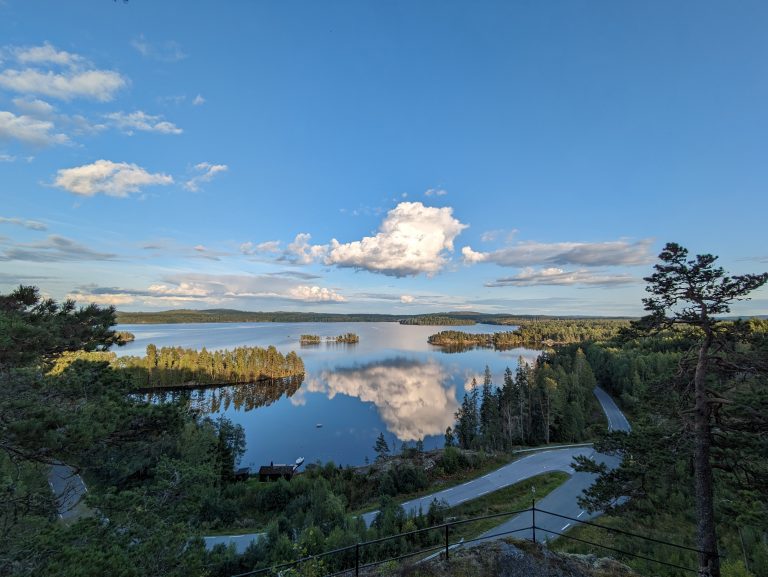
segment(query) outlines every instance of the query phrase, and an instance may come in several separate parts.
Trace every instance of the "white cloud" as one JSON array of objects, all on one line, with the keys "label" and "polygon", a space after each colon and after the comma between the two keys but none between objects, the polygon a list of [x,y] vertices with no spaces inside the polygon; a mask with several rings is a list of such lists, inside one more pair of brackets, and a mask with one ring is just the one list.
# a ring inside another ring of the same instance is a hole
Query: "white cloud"
[{"label": "white cloud", "polygon": [[131,41],[131,45],[143,56],[164,62],[176,62],[188,57],[183,51],[180,44],[175,41],[151,42],[146,39],[142,33]]},{"label": "white cloud", "polygon": [[279,260],[298,264],[307,265],[322,257],[326,254],[327,247],[323,245],[310,245],[311,234],[305,233],[298,233],[293,242],[289,243],[285,251]]},{"label": "white cloud", "polygon": [[192,103],[194,106],[198,106],[203,104],[207,101],[206,100],[201,94],[197,94],[195,98],[193,99]]},{"label": "white cloud", "polygon": [[635,283],[639,279],[627,274],[606,274],[584,269],[573,271],[566,271],[560,268],[551,267],[538,270],[528,267],[517,275],[503,278],[484,284],[489,287],[559,285],[564,286],[580,285],[603,286],[611,286]]},{"label": "white cloud", "polygon": [[401,296],[400,297],[400,302],[406,304],[410,304],[412,303],[416,300],[414,296],[408,295],[403,295]]},{"label": "white cloud", "polygon": [[343,244],[333,238],[325,263],[343,267],[353,267],[392,276],[400,277],[424,273],[431,276],[440,271],[448,261],[447,253],[453,251],[453,240],[468,226],[454,218],[450,207],[438,208],[425,206],[419,202],[402,202],[388,212],[379,229],[379,233],[371,237],[365,237],[361,240]]},{"label": "white cloud", "polygon": [[54,46],[47,42],[40,46],[24,47],[15,47],[11,49],[12,54],[19,63],[24,64],[51,64],[72,67],[80,65],[84,63],[85,59],[78,55],[64,51],[57,50]]},{"label": "white cloud", "polygon": [[43,46],[6,48],[5,52],[22,67],[21,69],[7,68],[0,72],[0,87],[19,93],[27,95],[39,94],[65,100],[76,98],[84,98],[102,101],[112,100],[116,92],[125,87],[129,81],[116,71],[98,69],[81,56],[57,49],[47,42]]},{"label": "white cloud", "polygon": [[163,117],[158,115],[150,115],[142,111],[136,111],[131,113],[117,112],[105,115],[105,117],[113,122],[115,126],[130,135],[136,130],[148,132],[154,132],[164,134],[180,134],[184,131],[171,122],[163,120]]},{"label": "white cloud", "polygon": [[345,301],[344,297],[333,290],[317,286],[304,285],[295,280],[272,275],[217,275],[201,273],[183,273],[168,276],[142,289],[87,286],[78,288],[79,298],[120,299],[123,304],[163,305],[193,303],[212,305],[241,302],[251,300],[280,300],[290,303],[321,303],[331,304]]},{"label": "white cloud", "polygon": [[108,293],[100,294],[96,294],[84,293],[77,290],[66,295],[66,298],[76,301],[92,303],[103,306],[115,306],[132,304],[136,301],[136,297],[128,294],[112,294]]},{"label": "white cloud", "polygon": [[13,102],[17,109],[28,115],[46,118],[52,116],[55,110],[53,106],[47,102],[39,99],[34,99],[14,98]]},{"label": "white cloud", "polygon": [[467,246],[462,248],[462,253],[465,263],[470,264],[482,262],[491,262],[501,266],[519,267],[541,264],[597,266],[628,266],[648,264],[653,258],[649,251],[653,239],[644,239],[636,242],[631,242],[623,240],[598,243],[575,242],[541,243],[532,241],[520,242],[512,246],[489,252],[478,252]]},{"label": "white cloud", "polygon": [[330,289],[317,286],[300,285],[290,290],[289,294],[296,299],[314,302],[344,302],[346,299],[340,294]]},{"label": "white cloud", "polygon": [[18,116],[8,111],[0,111],[0,139],[6,139],[17,140],[29,145],[40,146],[63,144],[69,143],[69,138],[64,134],[54,132],[55,128],[54,123],[50,121],[38,119],[31,116],[23,115]]},{"label": "white cloud", "polygon": [[7,69],[0,72],[0,87],[22,94],[39,94],[64,100],[70,100],[74,98],[85,98],[100,101],[109,101],[114,98],[115,93],[127,85],[126,79],[116,71],[100,70],[68,70],[64,72],[42,71],[35,69],[30,68],[22,70]]},{"label": "white cloud", "polygon": [[188,190],[195,192],[200,190],[200,183],[211,181],[217,174],[224,172],[228,170],[228,166],[223,164],[213,164],[206,162],[196,164],[194,168],[200,175],[191,178],[184,183],[184,187]]},{"label": "white cloud", "polygon": [[458,404],[454,387],[449,386],[450,376],[442,365],[435,361],[421,362],[403,359],[393,359],[382,362],[351,368],[338,368],[332,371],[323,371],[318,378],[308,381],[305,388],[307,392],[323,393],[332,399],[337,393],[357,398],[364,402],[373,403],[388,430],[404,441],[414,441],[430,435],[442,435],[448,426],[453,425]]},{"label": "white cloud", "polygon": [[174,182],[171,176],[160,173],[150,173],[137,165],[124,162],[117,163],[106,160],[99,160],[93,163],[72,168],[58,170],[54,185],[75,194],[86,196],[93,196],[100,193],[116,197],[125,197],[132,193],[140,192],[141,187],[155,185],[168,185]]},{"label": "white cloud", "polygon": [[47,230],[47,226],[43,223],[38,221],[18,218],[14,217],[0,217],[0,224],[11,224],[24,227],[31,230],[42,231]]},{"label": "white cloud", "polygon": [[439,188],[435,189],[429,188],[431,189],[426,190],[424,194],[428,197],[437,196],[442,196],[447,195],[447,191]]}]

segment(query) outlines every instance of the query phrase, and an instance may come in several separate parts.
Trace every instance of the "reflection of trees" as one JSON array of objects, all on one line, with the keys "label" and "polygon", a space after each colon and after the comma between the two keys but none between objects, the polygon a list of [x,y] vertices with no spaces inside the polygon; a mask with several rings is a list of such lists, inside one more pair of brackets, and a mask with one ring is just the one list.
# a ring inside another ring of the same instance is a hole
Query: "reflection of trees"
[{"label": "reflection of trees", "polygon": [[337,394],[347,395],[375,405],[388,430],[404,441],[418,440],[430,435],[442,435],[447,427],[453,425],[455,413],[458,407],[455,389],[448,384],[450,377],[443,365],[435,361],[424,362],[408,359],[397,358],[348,368],[338,368],[332,371],[323,371],[319,378],[310,380],[305,389],[310,392],[323,392],[331,399]]},{"label": "reflection of trees", "polygon": [[161,402],[169,400],[186,400],[192,409],[205,414],[216,413],[233,409],[239,411],[249,411],[264,406],[268,406],[285,396],[290,397],[298,390],[302,383],[302,377],[290,377],[282,379],[263,380],[252,383],[180,390],[158,391],[147,394],[147,399],[153,402]]}]

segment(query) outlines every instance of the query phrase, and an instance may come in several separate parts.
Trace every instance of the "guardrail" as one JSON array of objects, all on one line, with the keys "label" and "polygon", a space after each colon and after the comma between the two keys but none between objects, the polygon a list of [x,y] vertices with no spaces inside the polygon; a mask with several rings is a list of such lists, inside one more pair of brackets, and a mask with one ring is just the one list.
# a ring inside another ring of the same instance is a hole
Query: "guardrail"
[{"label": "guardrail", "polygon": [[[326,574],[326,577],[352,576],[359,577],[361,571],[388,562],[399,561],[420,555],[431,554],[444,555],[448,560],[453,549],[482,541],[487,541],[500,537],[530,531],[533,543],[537,543],[537,530],[541,533],[551,534],[585,544],[594,546],[620,554],[696,574],[698,569],[675,564],[615,548],[604,544],[591,542],[536,525],[536,514],[552,516],[652,543],[690,552],[703,553],[698,549],[690,547],[571,517],[537,508],[534,500],[530,508],[448,522],[425,528],[375,539],[305,557],[294,561],[237,574],[231,577],[248,577],[258,575],[279,575],[289,569],[297,569],[301,575],[300,567],[304,564],[345,553],[351,558],[354,551],[354,564],[339,571]],[[531,525],[523,528],[496,533],[454,543],[450,543],[450,529],[454,527],[478,521],[521,514],[531,513]],[[419,549],[397,556],[365,562],[365,549],[370,546],[402,538],[412,537],[430,531],[442,531],[442,541],[440,545]]]}]

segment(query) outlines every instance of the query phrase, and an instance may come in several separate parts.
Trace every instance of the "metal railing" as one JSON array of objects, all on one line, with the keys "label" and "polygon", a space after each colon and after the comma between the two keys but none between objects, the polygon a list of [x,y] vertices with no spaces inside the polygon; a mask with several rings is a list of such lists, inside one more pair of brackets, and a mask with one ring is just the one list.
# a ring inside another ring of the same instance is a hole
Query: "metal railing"
[{"label": "metal railing", "polygon": [[[280,575],[284,570],[300,568],[303,564],[348,552],[354,551],[354,565],[336,572],[326,574],[326,577],[336,577],[344,575],[359,577],[361,571],[388,562],[395,562],[419,555],[434,554],[443,555],[449,560],[451,549],[522,532],[531,531],[532,542],[537,543],[537,530],[541,533],[550,534],[631,557],[696,574],[698,569],[684,566],[630,552],[603,544],[589,541],[537,525],[536,521],[537,513],[551,516],[640,540],[694,553],[703,553],[698,549],[571,517],[538,508],[533,500],[531,507],[526,509],[499,513],[448,522],[424,528],[379,538],[304,557],[294,561],[237,574],[231,577],[247,577],[259,575]],[[476,538],[450,543],[450,528],[479,521],[522,514],[531,513],[531,526],[484,535]],[[411,537],[431,531],[442,531],[442,544],[412,551],[396,556],[374,561],[364,562],[363,552],[368,547],[397,539]]]}]

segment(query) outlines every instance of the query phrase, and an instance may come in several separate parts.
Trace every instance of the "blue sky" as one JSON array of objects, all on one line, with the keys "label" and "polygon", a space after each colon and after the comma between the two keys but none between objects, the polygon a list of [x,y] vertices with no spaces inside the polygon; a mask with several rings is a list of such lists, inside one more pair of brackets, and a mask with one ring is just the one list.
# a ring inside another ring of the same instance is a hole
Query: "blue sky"
[{"label": "blue sky", "polygon": [[[252,310],[307,310],[412,313],[446,310],[554,314],[642,314],[643,281],[665,241],[676,241],[695,253],[712,252],[732,274],[768,270],[768,234],[764,223],[768,201],[768,6],[763,2],[609,2],[308,1],[148,2],[2,0],[0,4],[0,291],[31,282],[53,297],[115,305],[124,310],[225,307]],[[768,315],[768,293],[764,288],[735,311]]]}]

